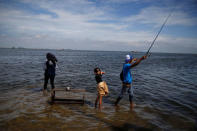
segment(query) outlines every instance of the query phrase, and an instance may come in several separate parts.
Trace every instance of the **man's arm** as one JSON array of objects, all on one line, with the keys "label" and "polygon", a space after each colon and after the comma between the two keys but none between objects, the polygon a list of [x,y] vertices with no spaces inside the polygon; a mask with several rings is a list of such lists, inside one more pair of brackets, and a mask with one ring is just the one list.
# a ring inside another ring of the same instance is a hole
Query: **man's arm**
[{"label": "man's arm", "polygon": [[147,56],[143,56],[139,59],[137,59],[137,61],[133,64],[131,65],[131,69],[132,68],[138,65],[142,60],[146,59]]}]

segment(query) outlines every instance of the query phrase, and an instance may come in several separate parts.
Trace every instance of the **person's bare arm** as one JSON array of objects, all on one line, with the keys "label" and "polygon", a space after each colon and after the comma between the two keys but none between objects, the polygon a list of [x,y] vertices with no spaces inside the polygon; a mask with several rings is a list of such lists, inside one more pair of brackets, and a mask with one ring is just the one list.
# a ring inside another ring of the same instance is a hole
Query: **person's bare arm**
[{"label": "person's bare arm", "polygon": [[143,56],[139,59],[137,59],[135,63],[131,65],[131,69],[132,68],[138,65],[142,60],[146,59],[147,56]]}]

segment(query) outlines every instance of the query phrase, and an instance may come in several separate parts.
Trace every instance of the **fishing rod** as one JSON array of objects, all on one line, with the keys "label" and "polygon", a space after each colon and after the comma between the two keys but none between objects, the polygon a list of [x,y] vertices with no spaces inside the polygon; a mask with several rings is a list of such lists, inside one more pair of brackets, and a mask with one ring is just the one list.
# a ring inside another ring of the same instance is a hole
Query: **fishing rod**
[{"label": "fishing rod", "polygon": [[154,44],[160,33],[167,22],[169,18],[172,14],[172,12],[173,12],[175,8],[173,8],[173,9],[167,17],[163,24],[162,25],[156,36],[151,44],[151,45],[146,53],[145,57],[146,56],[148,56],[150,50]]}]

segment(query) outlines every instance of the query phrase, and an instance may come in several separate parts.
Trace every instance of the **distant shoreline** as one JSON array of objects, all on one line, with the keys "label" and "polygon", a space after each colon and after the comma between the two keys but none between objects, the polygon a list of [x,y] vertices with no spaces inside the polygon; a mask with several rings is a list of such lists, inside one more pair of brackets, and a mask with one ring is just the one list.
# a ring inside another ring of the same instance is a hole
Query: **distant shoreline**
[{"label": "distant shoreline", "polygon": [[[101,52],[128,52],[126,53],[130,52],[132,54],[140,53],[144,53],[144,54],[147,52],[139,51],[119,51],[105,50],[86,50],[80,49],[82,50],[76,49],[57,49],[43,48],[32,48],[18,47],[10,47],[12,48],[8,47],[0,47],[0,49],[8,49],[19,50],[23,49],[21,50],[49,50],[64,51],[87,51],[92,52],[90,51]],[[150,52],[151,55],[151,53],[156,54],[154,53],[159,54],[157,53],[164,54],[179,54],[182,55],[180,54],[188,55],[186,54],[191,55],[197,55],[197,53],[178,53],[164,52]]]}]

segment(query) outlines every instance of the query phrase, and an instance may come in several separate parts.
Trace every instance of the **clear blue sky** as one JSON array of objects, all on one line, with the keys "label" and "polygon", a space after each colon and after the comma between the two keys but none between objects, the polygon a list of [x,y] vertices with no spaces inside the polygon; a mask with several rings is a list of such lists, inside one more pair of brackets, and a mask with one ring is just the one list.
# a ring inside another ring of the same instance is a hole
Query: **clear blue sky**
[{"label": "clear blue sky", "polygon": [[141,51],[146,51],[166,18],[174,7],[175,9],[172,15],[163,29],[151,51],[156,52],[185,53],[197,53],[197,0],[0,0],[0,47],[15,47],[38,48],[61,49],[101,50],[124,51],[134,50]]}]

